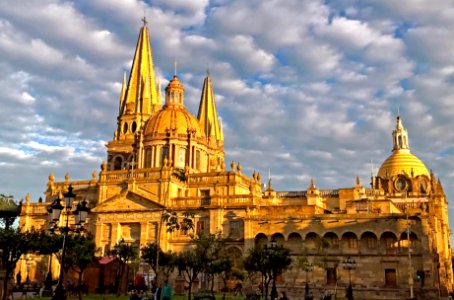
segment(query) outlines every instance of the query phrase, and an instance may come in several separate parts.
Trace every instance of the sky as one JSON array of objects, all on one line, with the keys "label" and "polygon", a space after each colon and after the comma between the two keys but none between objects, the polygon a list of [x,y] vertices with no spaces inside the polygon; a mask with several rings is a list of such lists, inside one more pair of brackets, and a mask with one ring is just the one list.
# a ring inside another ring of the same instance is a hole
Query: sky
[{"label": "sky", "polygon": [[[112,139],[115,130],[123,71],[129,72],[143,16],[147,18],[153,52],[155,71],[165,85],[174,73],[174,59],[178,62],[177,74],[185,87],[185,105],[190,112],[197,113],[204,78],[208,69],[213,80],[218,112],[223,121],[227,167],[233,159],[243,165],[243,173],[251,175],[255,169],[266,179],[270,173],[275,191],[306,190],[312,177],[320,190],[354,186],[357,175],[365,187],[369,185],[372,167],[375,173],[383,161],[391,154],[392,144],[391,135],[398,109],[408,130],[411,151],[440,178],[449,202],[454,196],[454,2],[446,0],[357,1],[279,0],[157,0],[153,1],[113,0],[58,1],[48,0],[3,0],[0,6],[0,192],[22,200],[28,192],[34,202],[45,192],[48,175],[53,172],[57,181],[63,180],[66,173],[73,179],[90,179],[93,171],[99,171],[101,162],[106,159],[106,143]],[[450,206],[450,215],[454,225],[454,207]]]}]

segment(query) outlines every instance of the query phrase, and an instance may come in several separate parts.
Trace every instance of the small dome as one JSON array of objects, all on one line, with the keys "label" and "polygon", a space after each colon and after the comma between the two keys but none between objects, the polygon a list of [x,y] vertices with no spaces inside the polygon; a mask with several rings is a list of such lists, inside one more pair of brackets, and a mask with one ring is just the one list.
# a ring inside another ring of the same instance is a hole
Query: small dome
[{"label": "small dome", "polygon": [[424,164],[419,158],[412,154],[407,150],[396,150],[384,161],[379,170],[377,176],[383,178],[389,178],[394,175],[403,174],[411,175],[413,171],[414,176],[423,175],[429,176],[429,172]]},{"label": "small dome", "polygon": [[182,83],[181,83],[176,75],[175,74],[172,80],[170,80],[170,81],[167,87],[166,86],[166,91],[171,90],[177,90],[184,91],[184,87]]},{"label": "small dome", "polygon": [[161,138],[167,134],[186,135],[190,132],[195,132],[196,138],[205,138],[205,135],[198,120],[183,107],[179,107],[171,105],[170,106],[166,106],[149,120],[145,128],[144,135],[145,139],[150,139]]}]

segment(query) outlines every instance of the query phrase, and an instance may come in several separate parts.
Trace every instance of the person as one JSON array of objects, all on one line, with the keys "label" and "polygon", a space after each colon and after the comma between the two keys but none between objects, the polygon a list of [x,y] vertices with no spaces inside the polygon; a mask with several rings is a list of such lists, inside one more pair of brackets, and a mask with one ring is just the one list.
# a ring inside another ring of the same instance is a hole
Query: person
[{"label": "person", "polygon": [[130,300],[140,300],[140,298],[136,290],[133,290],[130,297]]},{"label": "person", "polygon": [[235,287],[234,295],[236,296],[238,295],[243,296],[242,291],[242,286],[241,282],[238,282]]},{"label": "person", "polygon": [[169,285],[167,280],[165,280],[165,284],[163,288],[163,300],[171,300],[172,298],[172,287]]},{"label": "person", "polygon": [[282,298],[281,296],[280,300],[288,300],[287,295],[286,297],[286,292],[284,292],[286,291],[282,292]]},{"label": "person", "polygon": [[258,286],[259,291],[260,290],[261,295],[263,295],[263,290],[264,292],[263,287],[263,283],[261,280]]},{"label": "person", "polygon": [[161,291],[162,289],[160,284],[159,286],[157,286],[155,287],[154,296],[154,300],[161,300]]},{"label": "person", "polygon": [[16,282],[17,286],[20,286],[22,277],[21,276],[21,271],[19,271],[16,276]]}]

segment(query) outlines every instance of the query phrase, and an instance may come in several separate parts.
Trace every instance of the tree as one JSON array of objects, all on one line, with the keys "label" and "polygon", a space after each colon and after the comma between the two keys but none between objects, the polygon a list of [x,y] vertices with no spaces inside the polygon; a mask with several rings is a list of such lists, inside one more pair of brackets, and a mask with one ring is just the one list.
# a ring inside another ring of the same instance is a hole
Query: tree
[{"label": "tree", "polygon": [[230,271],[232,267],[232,262],[230,258],[226,252],[225,241],[222,237],[220,233],[216,234],[200,235],[193,239],[193,243],[200,244],[200,247],[206,249],[204,258],[205,264],[203,272],[205,273],[207,280],[207,284],[211,283],[210,288],[211,293],[214,295],[214,279],[215,275],[224,273]]},{"label": "tree", "polygon": [[78,275],[78,294],[79,300],[83,299],[82,298],[82,284],[83,274],[85,270],[88,266],[95,258],[96,247],[95,242],[92,235],[90,234],[86,236],[82,235],[76,235],[72,236],[72,241],[70,245],[68,245],[66,257],[71,262],[71,267]]},{"label": "tree", "polygon": [[[117,295],[119,296],[123,290],[121,288],[123,285],[121,281],[124,275],[126,268],[128,262],[135,259],[138,255],[137,250],[134,246],[127,243],[122,238],[114,247],[112,253],[118,258],[119,262],[119,267],[117,271],[116,278],[115,286],[117,290]],[[125,293],[127,291],[123,291]]]},{"label": "tree", "polygon": [[[231,268],[231,262],[223,250],[225,248],[224,242],[219,233],[217,234],[210,234],[206,235],[204,234],[193,236],[191,238],[192,247],[188,250],[183,252],[178,255],[178,270],[184,277],[189,286],[188,291],[188,299],[191,300],[192,289],[192,285],[201,273],[205,273],[211,282],[212,283],[215,274],[219,274]],[[213,283],[211,287],[211,291],[213,291]]]},{"label": "tree", "polygon": [[[142,254],[141,257],[144,261],[150,265],[155,274],[158,274],[159,270],[162,270],[164,274],[166,281],[175,268],[176,266],[176,254],[171,252],[172,251],[167,252],[163,252],[159,246],[159,256],[157,252],[158,245],[154,243],[149,243],[142,248],[141,251]],[[159,259],[159,263],[157,263],[157,259]]]},{"label": "tree", "polygon": [[194,223],[195,213],[192,211],[183,211],[181,220],[176,211],[169,211],[164,213],[163,212],[162,218],[165,223],[166,221],[167,232],[171,233],[180,230],[186,234],[190,231],[194,229]]},{"label": "tree", "polygon": [[190,300],[192,291],[192,285],[202,271],[204,266],[204,262],[202,257],[200,255],[198,249],[189,249],[191,250],[179,253],[177,263],[179,272],[182,273],[185,279],[188,284],[188,300]]},{"label": "tree", "polygon": [[263,247],[257,246],[249,250],[248,255],[244,259],[244,267],[249,272],[257,272],[261,273],[265,290],[265,299],[268,299],[268,288],[270,283],[273,282],[273,286],[275,286],[275,280],[280,275],[289,267],[291,263],[290,250],[280,245],[273,247],[267,247],[266,245]]},{"label": "tree", "polygon": [[22,255],[31,252],[38,251],[37,245],[34,241],[38,240],[39,234],[37,231],[22,232],[18,229],[4,228],[0,228],[0,244],[1,266],[5,271],[5,275],[3,283],[3,292],[2,299],[5,300],[8,298],[8,283],[13,271],[16,267],[16,265]]},{"label": "tree", "polygon": [[[194,229],[194,223],[195,213],[192,211],[183,211],[181,221],[176,211],[163,211],[161,217],[161,221],[159,225],[158,232],[156,247],[160,249],[159,243],[160,241],[160,235],[162,223],[164,221],[167,228],[166,232],[171,233],[180,230],[185,234]],[[159,257],[162,251],[155,251],[156,255],[155,264],[156,283],[159,283],[159,270],[161,269],[159,266],[161,260]],[[164,268],[168,272],[166,276],[168,277],[173,268],[171,265],[167,265],[172,269]],[[175,261],[177,257],[173,256],[171,258]]]},{"label": "tree", "polygon": [[11,228],[18,215],[20,214],[21,208],[21,203],[20,201],[18,205],[16,203],[13,196],[9,195],[0,194],[0,225],[3,225],[3,228],[7,229]]}]

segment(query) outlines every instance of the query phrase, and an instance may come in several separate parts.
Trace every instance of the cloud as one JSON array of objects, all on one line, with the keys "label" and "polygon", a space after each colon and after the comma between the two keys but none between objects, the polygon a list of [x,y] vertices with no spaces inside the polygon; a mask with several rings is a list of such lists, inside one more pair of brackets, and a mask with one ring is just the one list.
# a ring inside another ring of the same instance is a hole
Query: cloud
[{"label": "cloud", "polygon": [[143,15],[148,19],[156,72],[166,82],[174,73],[173,61],[178,60],[178,74],[185,87],[185,103],[191,113],[197,112],[203,80],[208,68],[213,79],[218,111],[223,120],[227,166],[233,160],[242,162],[247,176],[257,169],[265,179],[270,168],[275,190],[304,190],[313,177],[318,187],[331,189],[354,185],[358,175],[366,186],[369,179],[372,160],[376,170],[391,151],[391,135],[398,106],[409,132],[412,151],[440,176],[450,199],[454,185],[447,179],[452,177],[454,165],[452,119],[454,112],[454,69],[453,52],[454,4],[448,1],[377,1],[373,2],[288,0],[252,1],[226,0],[208,1],[160,0],[150,3],[146,1],[31,1],[0,2],[0,85],[2,109],[0,113],[0,165],[7,176],[0,177],[0,185],[20,199],[30,190],[34,199],[44,191],[48,175],[52,170],[60,181],[67,171],[72,178],[87,179],[106,157],[104,144],[112,138],[115,128],[122,74],[129,71]]}]

